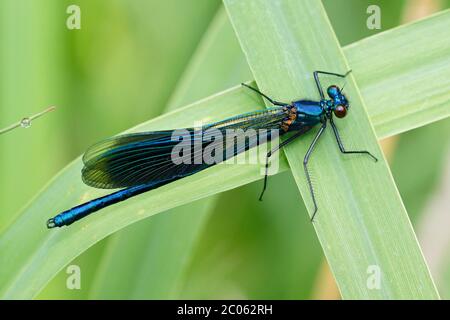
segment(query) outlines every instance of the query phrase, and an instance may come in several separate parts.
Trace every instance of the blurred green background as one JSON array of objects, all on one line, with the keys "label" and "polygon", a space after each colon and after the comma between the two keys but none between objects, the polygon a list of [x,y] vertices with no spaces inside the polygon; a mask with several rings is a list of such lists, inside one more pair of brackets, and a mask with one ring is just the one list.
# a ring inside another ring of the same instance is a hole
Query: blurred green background
[{"label": "blurred green background", "polygon": [[[66,1],[62,0],[1,0],[0,5],[0,128],[52,105],[58,106],[58,110],[35,122],[29,130],[18,129],[0,137],[0,233],[8,226],[17,214],[50,179],[91,144],[175,108],[252,78],[219,0],[131,0]],[[135,298],[166,298],[335,299],[339,297],[293,179],[288,172],[271,178],[264,203],[256,201],[261,182],[252,184],[154,216],[104,239],[72,262],[82,270],[82,290],[69,290],[66,286],[67,273],[63,269],[37,297],[42,299]],[[385,143],[387,155],[397,184],[421,242],[421,229],[434,215],[429,205],[442,190],[445,168],[449,166],[449,119],[403,134]],[[375,0],[323,0],[329,16],[342,46],[449,7],[450,1],[426,0]],[[433,274],[443,297],[450,297],[450,258],[444,249],[440,256],[432,255]],[[381,8],[382,30],[370,30],[366,27],[367,7],[374,3]],[[81,7],[81,30],[70,30],[66,27],[67,7],[73,3]],[[190,222],[189,233],[183,226]]]}]

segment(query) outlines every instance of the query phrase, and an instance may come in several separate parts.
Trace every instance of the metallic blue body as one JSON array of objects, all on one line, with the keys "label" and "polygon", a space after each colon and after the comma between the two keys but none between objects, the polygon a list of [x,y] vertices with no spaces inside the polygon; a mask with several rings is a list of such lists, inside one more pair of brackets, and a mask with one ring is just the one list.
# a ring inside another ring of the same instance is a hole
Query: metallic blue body
[{"label": "metallic blue body", "polygon": [[325,115],[325,110],[321,107],[320,102],[307,100],[299,100],[293,102],[292,105],[296,108],[297,112],[296,119],[289,129],[292,131],[297,131],[300,127],[309,126],[314,126],[321,122]]},{"label": "metallic blue body", "polygon": [[54,217],[50,223],[49,227],[59,227],[72,224],[74,222],[88,215],[93,212],[97,211],[115,203],[123,201],[129,198],[148,191],[152,189],[156,188],[155,183],[150,183],[150,184],[127,188],[99,198],[93,200],[70,209],[61,213]]}]

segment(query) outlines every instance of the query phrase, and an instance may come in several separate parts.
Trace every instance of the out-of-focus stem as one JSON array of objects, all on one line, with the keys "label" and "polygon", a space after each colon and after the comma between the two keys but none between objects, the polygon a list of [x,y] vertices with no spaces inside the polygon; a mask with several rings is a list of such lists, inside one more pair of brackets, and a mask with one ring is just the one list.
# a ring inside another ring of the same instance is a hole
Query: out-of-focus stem
[{"label": "out-of-focus stem", "polygon": [[50,107],[40,112],[29,117],[24,118],[20,121],[0,130],[0,135],[8,132],[16,128],[21,127],[28,128],[31,124],[32,121],[42,116],[47,113],[55,110],[56,109],[55,105]]}]

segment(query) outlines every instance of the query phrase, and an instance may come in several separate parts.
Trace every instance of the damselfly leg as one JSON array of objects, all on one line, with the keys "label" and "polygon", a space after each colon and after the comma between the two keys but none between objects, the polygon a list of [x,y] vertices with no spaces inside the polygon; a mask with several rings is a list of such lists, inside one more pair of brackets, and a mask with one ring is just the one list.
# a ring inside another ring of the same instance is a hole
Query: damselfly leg
[{"label": "damselfly leg", "polygon": [[293,141],[300,136],[304,134],[304,132],[300,131],[298,131],[293,135],[280,143],[279,145],[275,147],[267,153],[266,157],[265,170],[263,189],[260,195],[259,200],[260,201],[262,201],[262,198],[267,186],[268,174],[269,160],[272,155],[279,150]]},{"label": "damselfly leg", "polygon": [[[378,159],[372,154],[368,151],[364,150],[346,150],[343,144],[342,140],[340,136],[337,128],[333,120],[333,117],[330,117],[329,119],[340,150],[343,154],[366,154],[373,158],[377,163]],[[322,99],[324,99],[324,96],[322,87],[320,83],[319,76],[319,74],[322,74],[335,76],[343,78],[344,78],[353,70],[348,70],[345,74],[341,74],[323,71],[317,71],[313,72],[315,80],[319,93]]]},{"label": "damselfly leg", "polygon": [[332,127],[337,143],[342,154],[366,154],[373,158],[376,163],[378,160],[375,156],[368,151],[366,150],[346,150],[344,146],[340,136],[337,128],[333,120],[333,118],[330,118],[330,123]]},{"label": "damselfly leg", "polygon": [[314,211],[312,216],[311,217],[311,222],[313,222],[313,220],[316,214],[318,209],[314,192],[308,168],[308,163],[311,155],[319,139],[324,131],[326,127],[327,122],[323,122],[322,126],[321,127],[317,133],[308,150],[306,154],[305,155],[303,162],[304,169],[308,184],[311,196],[313,201],[314,207]]},{"label": "damselfly leg", "polygon": [[344,78],[350,73],[353,71],[351,69],[344,74],[341,74],[323,71],[314,71],[313,73],[316,85],[320,95],[321,99],[325,99],[325,98],[322,87],[320,82],[319,75],[319,74],[330,75],[339,77]]},{"label": "damselfly leg", "polygon": [[259,94],[266,99],[271,103],[274,105],[281,106],[285,106],[289,105],[288,103],[280,102],[273,99],[268,96],[257,89],[244,83],[241,83],[241,85]]}]

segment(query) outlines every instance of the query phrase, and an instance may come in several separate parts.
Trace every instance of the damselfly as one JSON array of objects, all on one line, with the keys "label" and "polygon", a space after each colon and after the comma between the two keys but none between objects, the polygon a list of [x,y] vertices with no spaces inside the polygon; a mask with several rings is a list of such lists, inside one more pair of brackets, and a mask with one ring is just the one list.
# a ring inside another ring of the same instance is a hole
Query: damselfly
[{"label": "damselfly", "polygon": [[[116,192],[90,201],[63,212],[47,221],[47,228],[61,227],[72,223],[94,212],[106,207],[188,176],[210,167],[216,163],[175,163],[172,158],[174,148],[179,141],[173,139],[173,130],[167,130],[123,135],[111,138],[94,145],[88,149],[83,158],[84,166],[82,173],[83,180],[87,185],[98,188],[111,189],[124,188]],[[245,114],[204,126],[201,131],[213,129],[223,132],[230,129],[257,129],[275,130],[279,135],[294,133],[267,153],[266,158],[264,184],[260,199],[261,200],[267,185],[267,173],[270,157],[281,148],[287,145],[316,126],[321,125],[304,157],[303,164],[314,207],[313,220],[318,208],[308,168],[308,161],[318,141],[329,122],[333,130],[340,151],[345,154],[367,154],[377,162],[377,158],[367,151],[350,151],[345,149],[332,116],[342,118],[346,116],[349,108],[349,101],[338,86],[332,85],[327,88],[328,99],[325,97],[319,78],[320,73],[344,78],[350,73],[342,74],[320,71],[313,73],[320,97],[320,101],[299,100],[288,103],[276,101],[253,87],[243,85],[259,94],[275,106],[262,111]],[[260,139],[248,142],[238,149],[233,146],[231,156],[236,155],[262,143]],[[199,135],[192,127],[183,131],[188,140],[200,140]],[[225,142],[201,140],[200,152],[212,144]],[[272,136],[268,134],[267,141],[271,140]]]}]

